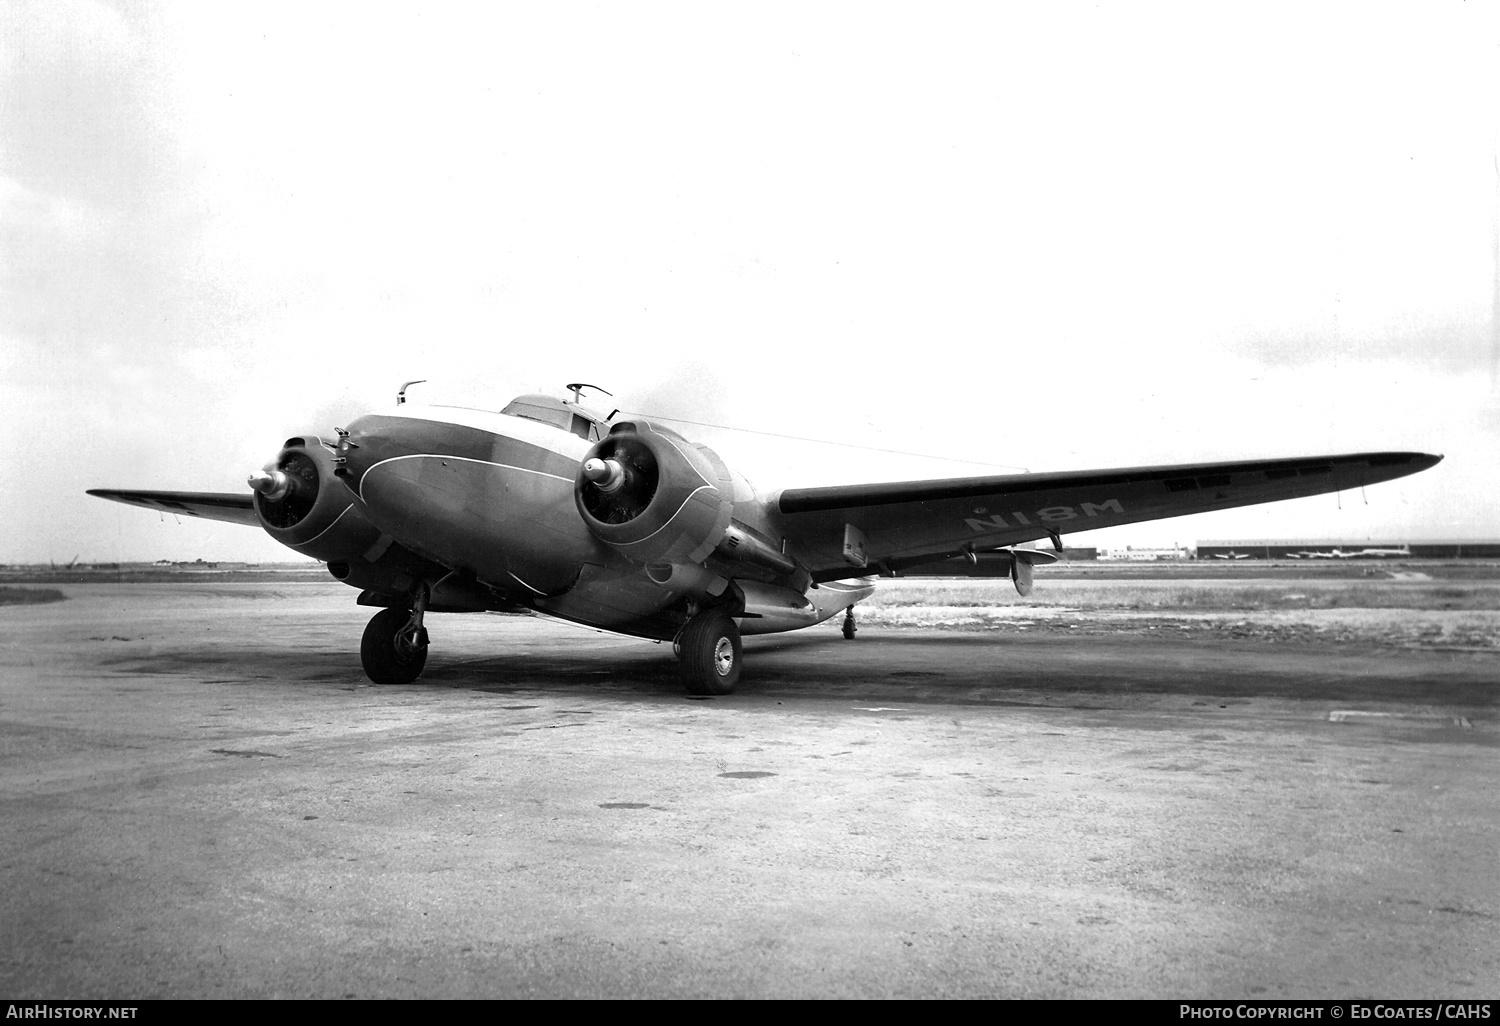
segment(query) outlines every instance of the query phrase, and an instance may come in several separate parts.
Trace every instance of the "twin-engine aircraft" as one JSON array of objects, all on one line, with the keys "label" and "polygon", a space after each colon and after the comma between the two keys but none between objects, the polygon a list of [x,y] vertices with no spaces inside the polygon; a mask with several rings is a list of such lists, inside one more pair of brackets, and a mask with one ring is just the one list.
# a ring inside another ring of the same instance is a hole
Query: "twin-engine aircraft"
[{"label": "twin-engine aircraft", "polygon": [[760,494],[713,452],[648,417],[598,413],[582,404],[579,383],[570,402],[545,395],[520,396],[499,412],[405,405],[404,388],[393,411],[360,416],[329,439],[294,436],[239,494],[95,489],[90,495],[181,514],[258,526],[293,550],[324,562],[332,576],[359,590],[358,604],[381,608],[364,630],[360,660],[375,684],[409,684],[422,673],[428,654],[427,613],[488,611],[533,612],[637,637],[674,643],[690,693],[727,695],[742,676],[741,635],[795,631],[844,612],[843,637],[855,637],[854,606],[874,592],[875,578],[936,564],[1009,574],[1021,595],[1030,593],[1034,567],[1058,557],[1020,544],[1048,537],[1060,553],[1061,534],[1324,493],[1395,479],[1432,467],[1441,456],[1396,452],[787,489]]}]

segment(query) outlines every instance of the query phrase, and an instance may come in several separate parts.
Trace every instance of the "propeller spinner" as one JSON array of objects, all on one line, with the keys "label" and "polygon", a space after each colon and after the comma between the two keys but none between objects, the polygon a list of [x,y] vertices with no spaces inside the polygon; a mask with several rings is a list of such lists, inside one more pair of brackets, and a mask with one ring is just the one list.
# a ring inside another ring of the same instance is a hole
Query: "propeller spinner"
[{"label": "propeller spinner", "polygon": [[289,528],[299,523],[311,512],[320,492],[320,477],[317,463],[306,451],[288,447],[276,462],[249,476],[246,483],[256,492],[255,503],[266,521],[277,528]]},{"label": "propeller spinner", "polygon": [[587,511],[599,521],[608,524],[623,524],[636,518],[648,507],[659,486],[660,471],[650,448],[632,433],[614,434],[594,449],[594,455],[586,459],[582,467],[583,487],[581,497]]},{"label": "propeller spinner", "polygon": [[271,502],[276,502],[284,499],[291,489],[291,480],[282,470],[261,470],[249,475],[247,482],[251,488]]},{"label": "propeller spinner", "polygon": [[627,477],[625,469],[618,460],[593,458],[585,461],[583,468],[584,476],[597,487],[599,491],[609,494],[617,491],[625,485]]}]

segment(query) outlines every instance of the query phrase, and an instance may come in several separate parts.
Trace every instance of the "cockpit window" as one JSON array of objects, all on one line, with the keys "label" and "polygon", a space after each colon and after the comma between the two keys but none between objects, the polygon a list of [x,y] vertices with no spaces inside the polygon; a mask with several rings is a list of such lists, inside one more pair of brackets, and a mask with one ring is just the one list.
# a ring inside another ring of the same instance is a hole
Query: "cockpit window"
[{"label": "cockpit window", "polygon": [[554,409],[516,402],[511,402],[502,412],[509,415],[521,417],[549,424],[561,428],[566,429],[569,425],[571,415],[568,411]]},{"label": "cockpit window", "polygon": [[569,432],[584,440],[596,440],[603,435],[603,429],[595,418],[581,412],[575,407],[545,395],[519,397],[507,405],[501,412],[507,415],[525,418],[547,424]]}]

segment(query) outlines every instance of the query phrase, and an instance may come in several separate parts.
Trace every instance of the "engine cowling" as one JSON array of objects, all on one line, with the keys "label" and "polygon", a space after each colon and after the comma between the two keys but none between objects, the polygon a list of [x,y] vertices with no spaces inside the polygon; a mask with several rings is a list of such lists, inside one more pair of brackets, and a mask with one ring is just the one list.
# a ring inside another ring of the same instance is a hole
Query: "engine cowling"
[{"label": "engine cowling", "polygon": [[597,537],[634,561],[645,564],[699,564],[722,542],[731,520],[734,492],[731,474],[717,454],[645,419],[615,423],[608,436],[589,449],[575,481],[575,500],[582,519]]},{"label": "engine cowling", "polygon": [[356,560],[371,549],[380,538],[380,531],[365,517],[349,491],[334,477],[335,455],[319,438],[289,438],[275,460],[267,464],[262,473],[251,476],[250,482],[255,491],[255,511],[263,529],[276,540],[302,554],[327,562]]}]

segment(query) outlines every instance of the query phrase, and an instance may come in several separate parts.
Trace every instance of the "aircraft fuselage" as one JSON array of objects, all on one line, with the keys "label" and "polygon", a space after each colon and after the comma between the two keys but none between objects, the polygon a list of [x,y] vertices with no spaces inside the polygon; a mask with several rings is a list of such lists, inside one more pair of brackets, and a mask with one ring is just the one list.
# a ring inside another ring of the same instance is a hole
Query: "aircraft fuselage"
[{"label": "aircraft fuselage", "polygon": [[559,594],[574,585],[585,564],[614,565],[614,554],[590,532],[574,507],[574,477],[591,442],[543,424],[511,416],[463,410],[427,410],[420,414],[372,414],[355,419],[349,426],[340,478],[362,503],[371,521],[403,546],[445,566],[470,571],[481,580],[535,595]]},{"label": "aircraft fuselage", "polygon": [[[797,629],[824,620],[871,593],[872,584],[812,587],[788,574],[725,557],[718,536],[705,539],[706,557],[689,564],[681,561],[644,562],[601,539],[585,520],[577,498],[580,467],[607,425],[600,423],[588,438],[525,417],[471,410],[429,407],[360,417],[341,435],[336,473],[366,517],[381,533],[405,549],[531,609],[605,629],[664,640],[677,634],[692,604],[721,596],[732,581],[740,594],[740,629],[747,634]],[[775,544],[779,541],[772,513],[749,485],[713,457],[725,476],[715,483],[725,493],[726,521],[720,536],[733,528]],[[679,529],[683,517],[671,509],[647,541]]]}]

